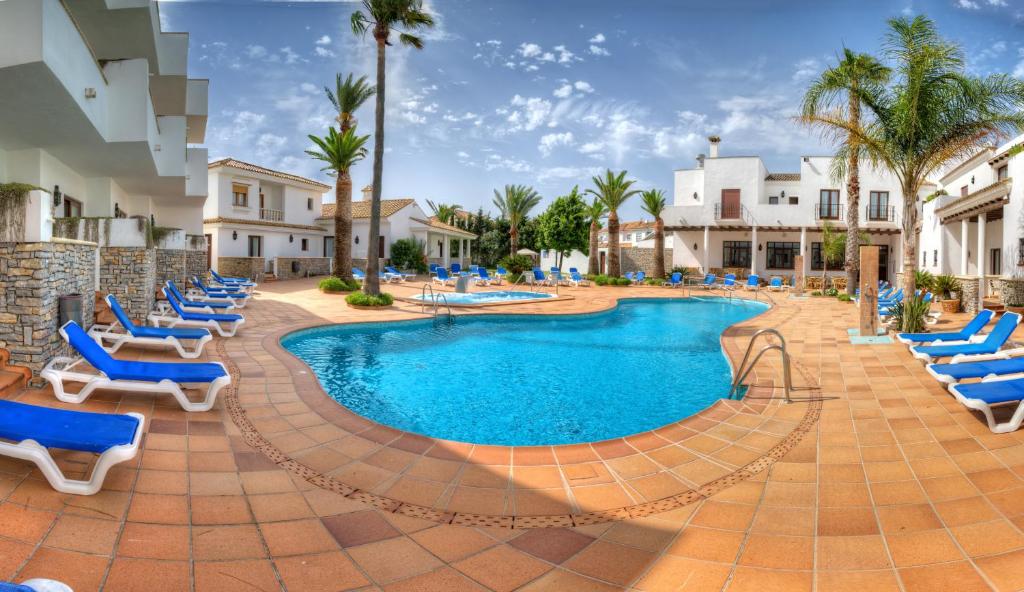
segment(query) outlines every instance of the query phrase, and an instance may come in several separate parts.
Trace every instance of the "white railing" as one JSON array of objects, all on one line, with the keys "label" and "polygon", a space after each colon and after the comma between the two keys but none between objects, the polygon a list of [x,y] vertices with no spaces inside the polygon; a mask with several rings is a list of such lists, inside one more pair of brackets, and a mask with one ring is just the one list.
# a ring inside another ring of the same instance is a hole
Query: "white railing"
[{"label": "white railing", "polygon": [[279,222],[283,220],[283,211],[274,209],[268,209],[260,208],[260,219],[267,221],[274,221]]}]

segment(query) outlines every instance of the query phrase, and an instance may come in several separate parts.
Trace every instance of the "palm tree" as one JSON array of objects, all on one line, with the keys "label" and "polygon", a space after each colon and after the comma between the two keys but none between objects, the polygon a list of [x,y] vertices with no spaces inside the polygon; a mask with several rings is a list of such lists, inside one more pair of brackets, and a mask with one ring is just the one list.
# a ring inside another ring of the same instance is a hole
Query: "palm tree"
[{"label": "palm tree", "polygon": [[531,210],[540,202],[541,198],[537,192],[531,187],[522,185],[505,185],[504,193],[494,190],[495,196],[493,202],[510,225],[510,247],[511,255],[515,255],[518,249],[519,228],[526,220]]},{"label": "palm tree", "polygon": [[[862,90],[872,94],[887,81],[891,71],[871,55],[844,48],[842,57],[836,66],[828,68],[808,87],[803,100],[802,119],[810,124],[816,115],[825,111],[831,111],[833,116],[842,116],[851,127],[861,126]],[[844,165],[833,171],[833,177],[838,181],[842,177],[834,174],[845,169],[847,180],[847,225],[851,231],[846,234],[845,263],[848,279],[847,294],[854,295],[859,273],[859,246],[857,241],[859,222],[859,198],[860,194],[859,163],[861,152],[856,143],[856,138],[847,133],[839,132],[843,142],[848,148]],[[845,112],[841,102],[844,94],[846,103]]]},{"label": "palm tree", "polygon": [[[829,114],[814,115],[811,122],[853,138],[857,146],[872,162],[889,170],[900,182],[903,201],[902,233],[903,269],[903,287],[906,294],[913,294],[915,286],[918,196],[927,177],[945,165],[966,158],[994,140],[1024,129],[1024,82],[1003,74],[976,77],[965,74],[965,60],[960,48],[939,35],[933,22],[922,15],[912,18],[890,19],[884,54],[892,61],[897,80],[892,87],[869,92],[861,90],[862,102],[874,120],[854,126],[842,117]],[[846,156],[847,147],[840,147],[840,155]]]},{"label": "palm tree", "polygon": [[441,222],[448,224],[454,225],[458,216],[458,212],[462,210],[462,206],[458,204],[445,204],[440,202],[436,203],[428,199],[426,201],[433,214]]},{"label": "palm tree", "polygon": [[602,201],[595,197],[593,201],[587,209],[586,214],[590,222],[589,241],[588,274],[595,275],[600,274],[599,249],[599,232],[601,228],[601,218],[607,214],[607,209]]},{"label": "palm tree", "polygon": [[[823,225],[822,232],[821,255],[823,265],[822,288],[822,293],[829,289],[828,282],[828,266],[829,262],[841,258],[846,250],[847,238],[850,233],[844,234],[836,231],[834,226],[828,220]],[[848,277],[848,288],[851,281]]]},{"label": "palm tree", "polygon": [[627,171],[623,170],[616,176],[609,168],[603,179],[597,175],[591,179],[596,189],[588,189],[587,193],[591,194],[598,198],[608,210],[608,241],[607,274],[616,278],[620,275],[619,248],[619,223],[617,211],[627,199],[641,192],[630,188],[636,180],[625,180]]},{"label": "palm tree", "polygon": [[654,264],[653,277],[662,278],[666,277],[664,253],[665,236],[664,231],[664,222],[661,216],[666,206],[666,199],[662,190],[658,189],[653,189],[641,193],[642,205],[642,210],[654,217]]},{"label": "palm tree", "polygon": [[335,195],[336,206],[334,217],[335,232],[334,249],[334,275],[345,280],[352,280],[352,223],[351,204],[352,182],[349,173],[351,167],[366,156],[365,144],[370,136],[357,136],[354,129],[350,129],[341,135],[331,126],[327,136],[322,138],[311,134],[309,138],[316,146],[318,150],[306,150],[307,154],[325,163],[323,170],[330,170],[336,176]]},{"label": "palm tree", "polygon": [[379,256],[370,256],[379,242],[384,145],[386,47],[391,44],[390,37],[393,30],[398,30],[400,43],[421,50],[424,41],[410,32],[433,27],[434,21],[431,15],[423,9],[422,0],[362,0],[363,10],[356,10],[351,17],[351,26],[354,33],[363,36],[370,30],[376,45],[376,93],[373,176],[366,279],[363,287],[365,294],[379,295]]},{"label": "palm tree", "polygon": [[342,135],[357,124],[353,113],[375,94],[376,90],[374,86],[367,84],[365,75],[354,81],[351,72],[343,82],[340,72],[336,76],[336,86],[334,92],[329,87],[324,87],[327,97],[334,107],[338,114],[336,118],[340,126]]}]

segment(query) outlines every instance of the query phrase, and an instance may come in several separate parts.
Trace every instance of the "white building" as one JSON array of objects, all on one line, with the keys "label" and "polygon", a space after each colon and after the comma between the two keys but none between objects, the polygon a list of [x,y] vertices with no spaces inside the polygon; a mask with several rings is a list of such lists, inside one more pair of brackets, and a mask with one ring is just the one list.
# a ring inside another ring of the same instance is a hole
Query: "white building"
[{"label": "white building", "polygon": [[[628,267],[640,267],[632,262],[630,255],[634,249],[654,249],[654,224],[653,220],[620,221],[619,228],[619,239],[620,259],[623,263],[623,272],[641,270]],[[575,250],[561,258],[561,269],[568,270],[574,267],[582,273],[587,271],[589,263],[589,254]],[[606,223],[599,233],[599,266],[603,273],[606,268],[608,245],[608,235]],[[543,269],[547,269],[558,266],[557,252],[550,250],[542,250],[540,264]],[[674,244],[674,234],[666,231],[664,249],[671,250]],[[672,258],[666,254],[665,268],[670,269],[672,265]]]},{"label": "white building", "polygon": [[[673,265],[712,270],[727,268],[740,269],[766,277],[795,275],[795,256],[804,255],[804,275],[821,274],[825,266],[821,256],[821,230],[829,222],[838,230],[846,229],[847,200],[845,180],[835,181],[830,176],[832,156],[803,156],[797,172],[771,173],[758,156],[723,156],[719,154],[719,138],[712,137],[708,156],[700,155],[696,168],[676,170],[673,203],[663,215],[667,228],[674,236]],[[859,226],[880,249],[879,277],[892,281],[901,268],[900,229],[902,198],[898,183],[892,175],[861,164]],[[841,261],[829,262],[829,272],[841,273]],[[936,187],[930,184],[922,190],[922,197],[934,192]]]},{"label": "white building", "polygon": [[[424,244],[424,248],[428,261],[449,267],[451,262],[458,262],[464,266],[470,265],[472,256],[471,241],[477,237],[473,233],[441,222],[427,214],[414,199],[410,198],[381,199],[381,216],[378,252],[383,260],[391,258],[391,244],[400,239],[414,238]],[[354,197],[352,205],[352,256],[356,267],[364,267],[367,261],[370,211],[372,187],[366,186],[359,197]],[[333,242],[335,203],[323,204],[321,215],[315,220],[328,235],[325,239],[325,253],[333,254]]]},{"label": "white building", "polygon": [[203,209],[203,230],[210,245],[211,266],[221,274],[251,277],[269,273],[281,278],[303,275],[320,275],[329,273],[332,253],[325,244],[325,230],[316,223],[321,211],[323,193],[334,188],[313,180],[229,158],[208,163],[209,196]]}]

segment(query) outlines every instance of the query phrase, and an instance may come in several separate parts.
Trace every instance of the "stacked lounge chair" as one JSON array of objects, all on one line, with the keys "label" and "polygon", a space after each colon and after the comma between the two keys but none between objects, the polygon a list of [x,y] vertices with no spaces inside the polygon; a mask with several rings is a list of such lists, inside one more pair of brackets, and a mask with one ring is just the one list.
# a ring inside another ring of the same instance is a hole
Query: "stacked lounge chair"
[{"label": "stacked lounge chair", "polygon": [[216,287],[237,287],[251,293],[257,286],[256,283],[245,278],[229,277],[220,276],[217,272],[210,268],[209,272],[212,279],[212,284]]},{"label": "stacked lounge chair", "polygon": [[245,321],[243,315],[230,313],[204,313],[188,311],[169,289],[165,287],[163,291],[171,310],[165,311],[155,311],[149,315],[148,319],[154,327],[174,327],[178,326],[189,327],[205,327],[216,331],[221,337],[231,337],[235,335],[238,329]]},{"label": "stacked lounge chair", "polygon": [[190,295],[200,301],[227,301],[239,308],[244,307],[249,297],[240,287],[227,287],[214,290],[205,285],[197,276],[193,276],[191,281],[195,290],[190,290]]},{"label": "stacked lounge chair", "polygon": [[[105,299],[116,319],[112,325],[93,325],[88,334],[109,353],[114,353],[125,344],[173,347],[182,358],[189,359],[197,358],[201,353],[206,343],[213,339],[209,329],[201,328],[168,328],[141,326],[134,323],[121,306],[113,294],[108,294]],[[105,345],[106,341],[112,342],[109,346]],[[186,348],[186,342],[191,346]]]}]

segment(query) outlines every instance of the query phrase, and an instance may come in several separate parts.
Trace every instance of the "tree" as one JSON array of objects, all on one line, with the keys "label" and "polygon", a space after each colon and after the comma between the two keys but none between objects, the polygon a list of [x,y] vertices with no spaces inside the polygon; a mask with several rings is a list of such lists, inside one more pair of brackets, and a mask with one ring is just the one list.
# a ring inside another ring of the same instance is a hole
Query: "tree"
[{"label": "tree", "polygon": [[452,204],[436,203],[428,199],[426,201],[433,214],[441,222],[446,224],[455,225],[456,220],[458,213],[463,207],[457,204]]},{"label": "tree", "polygon": [[493,202],[501,213],[502,217],[508,221],[510,226],[510,254],[514,255],[519,247],[519,237],[520,227],[528,217],[529,213],[539,202],[541,198],[532,187],[521,185],[505,185],[504,193],[494,190],[495,196]]},{"label": "tree", "polygon": [[[826,221],[823,226],[822,232],[821,255],[823,266],[822,289],[823,292],[828,289],[828,265],[830,261],[835,261],[842,258],[846,249],[846,234],[837,232],[831,222]],[[848,287],[851,281],[848,278]],[[857,235],[852,233],[855,238]]]},{"label": "tree", "polygon": [[323,170],[331,171],[336,178],[335,191],[335,199],[336,205],[334,217],[335,234],[334,247],[334,275],[345,280],[352,280],[352,238],[351,205],[352,182],[349,172],[351,167],[366,156],[365,144],[369,136],[357,136],[353,127],[341,135],[332,126],[324,138],[309,134],[309,138],[316,146],[317,150],[305,150],[308,155],[325,163]]},{"label": "tree", "polygon": [[661,278],[666,277],[664,251],[665,238],[664,229],[664,222],[661,217],[666,205],[666,201],[663,190],[653,189],[641,193],[643,211],[654,217],[654,277]]},{"label": "tree", "polygon": [[410,32],[433,27],[434,21],[431,15],[423,9],[422,0],[362,0],[363,10],[356,10],[351,17],[351,28],[356,35],[364,36],[370,30],[376,45],[376,94],[373,175],[366,278],[363,285],[364,292],[370,295],[380,294],[379,279],[379,255],[372,256],[379,242],[384,148],[384,121],[386,106],[385,98],[386,82],[386,48],[391,44],[390,39],[393,30],[398,30],[400,44],[422,50],[423,40]]},{"label": "tree", "polygon": [[339,123],[341,134],[355,127],[356,123],[354,113],[360,107],[371,97],[375,94],[376,90],[374,86],[367,84],[365,75],[354,81],[351,72],[343,82],[340,72],[336,76],[336,86],[334,92],[329,87],[324,87],[326,95],[338,114],[336,119]]},{"label": "tree", "polygon": [[599,232],[601,228],[601,220],[607,213],[607,209],[604,204],[600,199],[595,197],[592,202],[587,208],[587,215],[589,222],[588,274],[594,275],[601,274],[599,258]]},{"label": "tree", "polygon": [[[968,157],[997,138],[1016,133],[1024,127],[1024,82],[1003,74],[976,77],[965,74],[965,61],[959,46],[940,37],[932,21],[923,16],[890,19],[884,54],[892,63],[896,77],[892,86],[871,91],[860,89],[861,100],[873,119],[855,126],[839,115],[817,114],[809,120],[836,134],[848,133],[871,162],[890,171],[900,183],[903,202],[902,224],[903,286],[906,294],[914,294],[915,286],[918,196],[927,177],[949,163]],[[848,147],[841,145],[838,156],[845,157]]]},{"label": "tree", "polygon": [[574,187],[572,191],[567,195],[559,197],[551,203],[539,220],[540,235],[542,248],[556,251],[556,265],[560,270],[564,255],[575,250],[583,250],[588,244],[588,228],[587,205],[579,194],[578,187]]},{"label": "tree", "polygon": [[[861,123],[862,93],[874,94],[888,80],[891,71],[871,55],[852,51],[844,48],[842,58],[836,66],[828,68],[810,85],[803,98],[802,119],[806,122],[813,122],[815,115],[831,109],[833,116],[843,117],[849,126],[860,127]],[[860,182],[859,177],[859,162],[861,154],[855,136],[840,131],[839,135],[846,148],[846,161],[843,166],[833,169],[833,179],[840,183],[842,176],[835,174],[845,170],[847,181],[847,225],[850,230],[845,247],[845,266],[848,278],[847,291],[852,296],[855,292],[860,267],[858,242]],[[845,94],[845,111],[841,101]]]},{"label": "tree", "polygon": [[626,180],[627,171],[623,170],[617,176],[608,168],[604,178],[595,175],[592,179],[595,188],[587,190],[587,193],[594,195],[602,202],[608,211],[608,254],[607,258],[608,270],[608,275],[616,277],[621,275],[619,256],[619,224],[617,210],[632,196],[638,194],[639,190],[630,189],[636,180]]}]

